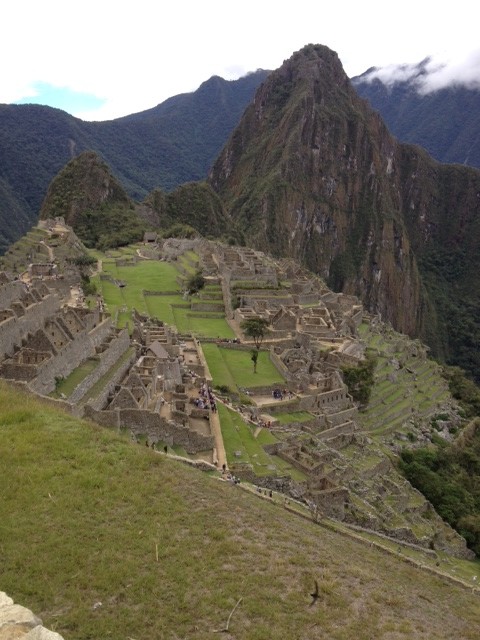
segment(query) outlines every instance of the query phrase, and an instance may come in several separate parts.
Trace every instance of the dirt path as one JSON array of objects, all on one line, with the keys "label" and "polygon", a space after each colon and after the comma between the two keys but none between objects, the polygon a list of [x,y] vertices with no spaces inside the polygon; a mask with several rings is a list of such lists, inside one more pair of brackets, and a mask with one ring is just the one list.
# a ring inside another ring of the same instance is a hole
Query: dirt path
[{"label": "dirt path", "polygon": [[41,240],[40,243],[41,244],[45,246],[48,252],[49,258],[49,262],[53,262],[54,260],[54,252],[51,246],[50,246],[43,240]]},{"label": "dirt path", "polygon": [[212,434],[214,437],[216,453],[216,457],[218,464],[218,468],[222,470],[224,463],[227,469],[228,467],[227,458],[222,435],[218,413],[210,411],[210,423],[212,431]]}]

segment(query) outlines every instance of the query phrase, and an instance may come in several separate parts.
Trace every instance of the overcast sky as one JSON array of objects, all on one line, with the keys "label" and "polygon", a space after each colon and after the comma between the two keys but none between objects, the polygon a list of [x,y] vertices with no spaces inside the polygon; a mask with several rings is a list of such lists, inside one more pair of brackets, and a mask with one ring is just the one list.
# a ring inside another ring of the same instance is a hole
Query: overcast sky
[{"label": "overcast sky", "polygon": [[85,120],[106,120],[151,108],[173,95],[193,91],[213,74],[232,80],[258,68],[276,69],[295,51],[310,43],[326,45],[337,52],[349,77],[360,74],[370,67],[419,62],[427,56],[450,63],[440,71],[441,82],[463,79],[480,84],[480,64],[479,7],[471,0],[458,0],[448,3],[426,0],[405,0],[393,4],[378,0],[293,0],[228,2],[224,0],[115,0],[83,0],[79,2],[64,0],[2,0],[2,14],[0,103],[35,102],[57,106]]}]

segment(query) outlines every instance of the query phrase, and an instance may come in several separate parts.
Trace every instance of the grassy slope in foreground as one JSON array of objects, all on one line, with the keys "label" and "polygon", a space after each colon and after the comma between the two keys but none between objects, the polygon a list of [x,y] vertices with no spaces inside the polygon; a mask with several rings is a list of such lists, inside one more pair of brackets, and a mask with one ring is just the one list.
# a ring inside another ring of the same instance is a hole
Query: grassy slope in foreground
[{"label": "grassy slope in foreground", "polygon": [[[2,471],[2,498],[0,502],[0,588],[42,617],[45,624],[70,640],[90,638],[218,638],[212,631],[222,629],[238,599],[243,598],[229,623],[230,638],[250,640],[297,638],[361,639],[381,638],[476,639],[480,621],[479,597],[437,576],[427,574],[397,559],[304,520],[235,487],[166,459],[164,455],[134,444],[109,431],[58,412],[0,384],[0,456]],[[321,596],[315,606],[309,606],[314,579],[318,579]]]}]

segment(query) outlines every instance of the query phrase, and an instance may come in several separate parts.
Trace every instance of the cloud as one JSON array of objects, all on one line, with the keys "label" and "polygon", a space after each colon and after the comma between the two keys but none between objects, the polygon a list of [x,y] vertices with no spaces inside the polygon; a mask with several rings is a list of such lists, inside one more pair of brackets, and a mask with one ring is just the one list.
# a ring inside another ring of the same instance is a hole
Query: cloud
[{"label": "cloud", "polygon": [[469,89],[480,89],[480,48],[479,50],[470,53],[465,57],[442,63],[437,63],[433,60],[427,66],[427,74],[418,79],[418,84],[419,92],[423,94],[430,93],[451,86],[463,86]]},{"label": "cloud", "polygon": [[[112,11],[112,3],[95,0],[85,0],[74,8],[64,0],[4,0],[2,7],[2,37],[0,41],[0,57],[5,62],[0,69],[0,102],[12,103],[33,95],[31,90],[38,81],[58,87],[67,87],[74,93],[93,95],[105,101],[99,109],[85,107],[73,115],[88,119],[111,119],[151,108],[174,95],[197,90],[202,82],[215,75],[233,79],[258,68],[274,70],[308,42],[324,44],[337,52],[348,75],[357,75],[373,64],[382,67],[401,60],[410,64],[444,48],[455,52],[478,48],[478,22],[464,17],[472,14],[471,0],[455,0],[455,7],[437,2],[433,24],[431,3],[404,0],[393,22],[382,0],[344,0],[343,4],[296,0],[294,12],[288,3],[280,1],[273,12],[270,3],[246,0],[236,8],[221,0],[182,0],[178,2],[162,3],[149,0],[117,0]],[[468,64],[473,70],[475,61],[471,59],[448,75],[447,70],[438,70],[434,77],[436,84],[461,77],[464,82],[474,82],[467,72]]]},{"label": "cloud", "polygon": [[362,77],[363,81],[371,82],[376,79],[380,80],[384,85],[390,88],[396,84],[403,83],[410,83],[420,94],[424,95],[452,86],[463,86],[470,89],[480,89],[480,49],[463,55],[447,59],[436,56],[429,57],[417,64],[393,64],[378,68],[373,68],[365,73]]}]

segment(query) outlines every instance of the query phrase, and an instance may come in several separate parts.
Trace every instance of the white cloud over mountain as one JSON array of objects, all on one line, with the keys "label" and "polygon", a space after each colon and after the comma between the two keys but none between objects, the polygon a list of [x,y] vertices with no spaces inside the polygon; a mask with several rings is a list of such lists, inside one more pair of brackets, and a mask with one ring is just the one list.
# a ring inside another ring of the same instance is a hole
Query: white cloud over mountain
[{"label": "white cloud over mountain", "polygon": [[389,88],[398,83],[408,83],[417,88],[419,93],[426,94],[452,86],[464,86],[469,89],[480,90],[480,49],[470,52],[465,55],[449,59],[443,59],[439,57],[430,57],[417,64],[394,64],[372,69],[362,76],[362,80],[371,81],[378,79]]}]

